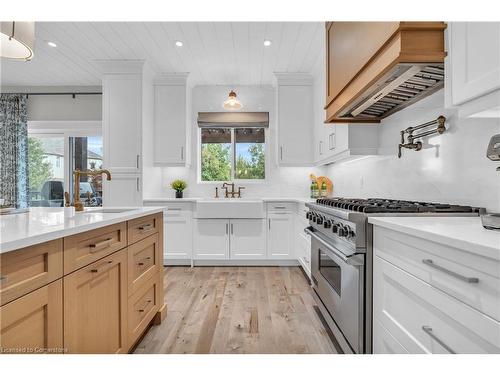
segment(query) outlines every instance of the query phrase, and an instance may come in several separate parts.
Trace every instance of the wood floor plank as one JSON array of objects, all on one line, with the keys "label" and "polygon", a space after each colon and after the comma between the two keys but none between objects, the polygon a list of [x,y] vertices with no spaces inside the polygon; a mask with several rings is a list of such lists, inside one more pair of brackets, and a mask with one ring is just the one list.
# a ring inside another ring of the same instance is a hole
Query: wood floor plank
[{"label": "wood floor plank", "polygon": [[151,327],[135,350],[136,353],[216,353],[223,354],[240,353],[262,354],[285,353],[289,354],[308,353],[335,353],[335,349],[314,309],[315,303],[310,286],[298,267],[166,267],[164,281],[165,297],[168,308],[167,316],[161,325]]}]

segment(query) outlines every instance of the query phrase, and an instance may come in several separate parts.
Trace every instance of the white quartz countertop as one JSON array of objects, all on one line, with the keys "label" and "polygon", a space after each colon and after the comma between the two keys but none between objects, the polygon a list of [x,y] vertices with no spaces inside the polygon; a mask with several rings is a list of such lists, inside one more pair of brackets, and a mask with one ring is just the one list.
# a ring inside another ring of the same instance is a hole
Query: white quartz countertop
[{"label": "white quartz countertop", "polygon": [[127,207],[113,208],[109,210],[127,210],[122,212],[91,212],[98,211],[102,208],[89,209],[84,212],[75,213],[73,208],[67,208],[33,207],[29,212],[25,213],[6,215],[0,216],[0,253],[3,253],[59,238],[90,230],[148,215],[161,212],[163,211],[163,207]]},{"label": "white quartz countertop", "polygon": [[[202,200],[210,200],[214,201],[214,198],[189,197],[187,198],[148,198],[143,200],[143,203],[149,204],[170,202],[171,203],[180,202],[178,203],[187,202],[196,202]],[[271,198],[265,197],[264,198],[252,197],[244,198],[246,197],[240,199],[243,200],[261,200],[264,202],[283,202],[302,203],[315,202],[315,200],[310,198],[290,197],[286,198],[278,197]],[[218,198],[222,201],[233,200],[238,201],[239,198]]]},{"label": "white quartz countertop", "polygon": [[500,260],[500,231],[490,230],[483,228],[480,217],[370,217],[368,221],[375,226],[379,226],[456,248],[494,259]]}]

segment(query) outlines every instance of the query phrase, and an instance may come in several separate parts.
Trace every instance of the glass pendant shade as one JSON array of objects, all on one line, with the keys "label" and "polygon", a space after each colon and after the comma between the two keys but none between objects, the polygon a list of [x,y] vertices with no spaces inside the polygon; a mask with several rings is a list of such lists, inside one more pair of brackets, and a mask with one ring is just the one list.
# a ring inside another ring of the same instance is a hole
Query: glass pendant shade
[{"label": "glass pendant shade", "polygon": [[237,110],[243,108],[243,106],[241,102],[237,99],[237,96],[235,92],[231,90],[228,96],[228,99],[223,102],[223,107],[224,109],[233,110]]},{"label": "glass pendant shade", "polygon": [[0,57],[5,58],[13,59],[30,60],[33,56],[33,51],[35,35],[34,30],[34,22],[0,22]]}]

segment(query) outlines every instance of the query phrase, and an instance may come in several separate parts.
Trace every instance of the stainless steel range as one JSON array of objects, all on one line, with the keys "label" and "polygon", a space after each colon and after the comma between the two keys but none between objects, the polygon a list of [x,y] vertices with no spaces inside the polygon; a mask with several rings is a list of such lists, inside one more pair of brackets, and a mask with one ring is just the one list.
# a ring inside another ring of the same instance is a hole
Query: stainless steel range
[{"label": "stainless steel range", "polygon": [[311,267],[313,287],[318,307],[344,353],[371,353],[372,349],[372,257],[373,232],[372,227],[367,221],[369,216],[428,216],[432,215],[449,216],[478,216],[482,210],[468,206],[382,199],[361,199],[325,198],[305,205],[310,209],[306,214],[310,224],[304,231],[311,236]]}]

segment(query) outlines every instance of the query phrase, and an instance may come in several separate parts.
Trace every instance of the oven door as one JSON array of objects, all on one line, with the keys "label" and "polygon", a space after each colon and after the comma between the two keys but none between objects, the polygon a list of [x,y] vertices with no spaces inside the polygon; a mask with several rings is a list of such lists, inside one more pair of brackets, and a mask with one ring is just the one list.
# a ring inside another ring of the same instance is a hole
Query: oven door
[{"label": "oven door", "polygon": [[355,353],[363,353],[363,296],[364,254],[358,254],[346,255],[328,243],[319,233],[307,230],[311,237],[311,270],[313,278],[313,287],[328,312],[349,345]]}]

